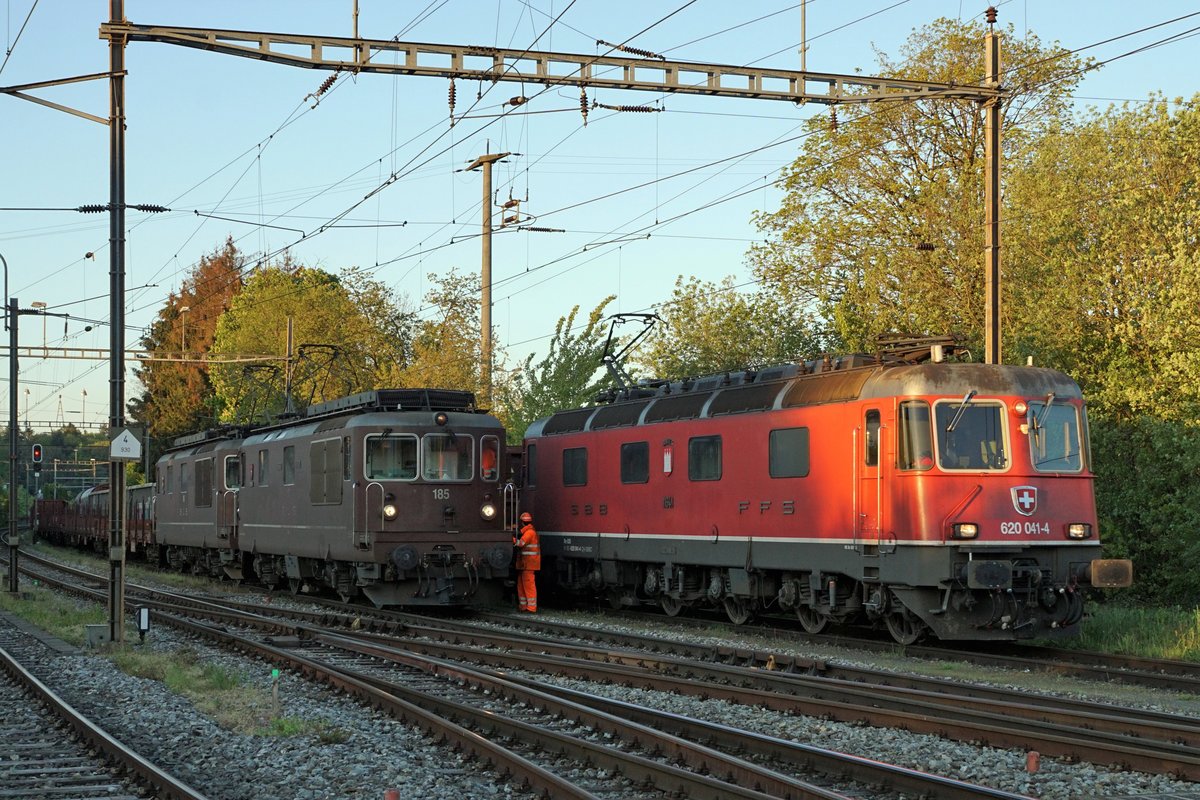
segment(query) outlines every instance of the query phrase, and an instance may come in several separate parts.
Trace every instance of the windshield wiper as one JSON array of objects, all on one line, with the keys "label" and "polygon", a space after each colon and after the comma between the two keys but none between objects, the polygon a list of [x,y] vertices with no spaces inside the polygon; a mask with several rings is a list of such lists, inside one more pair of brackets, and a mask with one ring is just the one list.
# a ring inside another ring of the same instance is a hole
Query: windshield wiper
[{"label": "windshield wiper", "polygon": [[954,416],[946,428],[946,432],[953,432],[960,421],[970,401],[976,394],[976,390],[971,389],[963,398]]},{"label": "windshield wiper", "polygon": [[1034,426],[1035,431],[1041,429],[1050,409],[1056,397],[1055,392],[1050,392],[1047,396],[1044,402],[1044,406],[1041,412],[1036,419]]}]

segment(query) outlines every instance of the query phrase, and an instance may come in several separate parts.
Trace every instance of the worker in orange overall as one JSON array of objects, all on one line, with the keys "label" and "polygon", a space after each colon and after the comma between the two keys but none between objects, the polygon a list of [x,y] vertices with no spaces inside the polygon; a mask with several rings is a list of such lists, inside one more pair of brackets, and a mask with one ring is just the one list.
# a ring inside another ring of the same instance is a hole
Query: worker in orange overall
[{"label": "worker in orange overall", "polygon": [[517,552],[515,565],[518,572],[517,580],[518,610],[536,613],[537,607],[536,573],[540,568],[540,548],[538,535],[532,524],[531,513],[525,512],[520,515],[520,531],[513,539]]}]

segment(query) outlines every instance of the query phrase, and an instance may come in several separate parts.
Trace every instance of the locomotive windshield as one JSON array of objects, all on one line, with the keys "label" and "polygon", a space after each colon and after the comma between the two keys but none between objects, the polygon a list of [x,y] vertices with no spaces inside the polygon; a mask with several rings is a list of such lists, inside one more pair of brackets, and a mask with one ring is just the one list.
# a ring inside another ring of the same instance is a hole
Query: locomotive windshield
[{"label": "locomotive windshield", "polygon": [[414,480],[417,476],[417,440],[415,436],[407,435],[369,436],[366,443],[366,455],[365,474],[367,479],[386,480]]},{"label": "locomotive windshield", "polygon": [[1073,406],[1063,403],[1047,405],[1043,402],[1030,402],[1028,416],[1031,459],[1035,469],[1048,472],[1079,472],[1082,468],[1082,451],[1078,410]]},{"label": "locomotive windshield", "polygon": [[473,438],[466,435],[440,434],[427,434],[422,439],[422,462],[424,479],[430,481],[463,481],[473,479]]},{"label": "locomotive windshield", "polygon": [[[1003,422],[1003,407],[999,402],[976,401],[965,404],[958,400],[938,402],[935,406],[935,429],[938,445],[938,465],[945,470],[1004,470],[1008,464]],[[947,430],[954,421],[953,430]]]}]

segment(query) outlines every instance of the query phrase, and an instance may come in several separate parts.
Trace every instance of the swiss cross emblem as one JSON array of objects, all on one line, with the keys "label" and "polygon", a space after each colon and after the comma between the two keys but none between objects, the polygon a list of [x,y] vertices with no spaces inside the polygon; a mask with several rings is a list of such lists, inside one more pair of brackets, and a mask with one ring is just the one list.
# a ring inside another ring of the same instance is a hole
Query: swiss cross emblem
[{"label": "swiss cross emblem", "polygon": [[1018,486],[1011,489],[1012,500],[1015,510],[1019,513],[1026,516],[1030,516],[1037,510],[1037,488],[1033,486]]}]

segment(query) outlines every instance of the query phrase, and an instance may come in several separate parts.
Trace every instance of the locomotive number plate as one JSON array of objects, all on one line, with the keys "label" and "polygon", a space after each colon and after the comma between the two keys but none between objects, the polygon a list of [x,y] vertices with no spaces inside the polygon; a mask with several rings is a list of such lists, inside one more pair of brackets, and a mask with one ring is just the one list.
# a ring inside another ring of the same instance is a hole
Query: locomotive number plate
[{"label": "locomotive number plate", "polygon": [[1035,522],[1009,521],[1011,522],[1000,522],[1000,531],[1001,535],[1009,536],[1026,535],[1050,535],[1050,525],[1046,522]]}]

